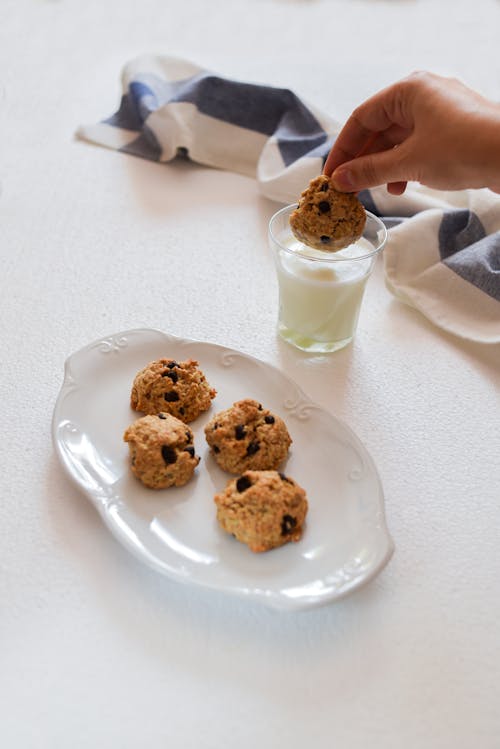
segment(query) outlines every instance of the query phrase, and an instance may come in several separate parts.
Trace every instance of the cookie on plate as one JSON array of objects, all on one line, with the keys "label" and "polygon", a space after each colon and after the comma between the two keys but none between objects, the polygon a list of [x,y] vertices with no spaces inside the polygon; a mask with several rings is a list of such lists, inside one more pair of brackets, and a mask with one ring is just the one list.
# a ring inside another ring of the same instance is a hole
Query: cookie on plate
[{"label": "cookie on plate", "polygon": [[308,504],[305,491],[292,479],[276,471],[256,471],[248,470],[238,477],[229,481],[224,491],[216,494],[214,500],[217,506],[217,519],[221,527],[255,552],[263,552],[301,538],[304,523],[308,508]]},{"label": "cookie on plate", "polygon": [[165,411],[154,415],[149,415],[139,418],[126,429],[123,438],[128,444],[130,455],[132,472],[146,486],[153,489],[160,489],[172,486],[182,486],[188,482],[200,460],[196,454],[193,442],[193,431],[183,422]]},{"label": "cookie on plate", "polygon": [[228,409],[217,413],[207,424],[205,428],[206,440],[216,461],[221,468],[229,473],[238,474],[248,469],[259,470],[277,469],[286,457],[292,440],[284,422],[278,415],[272,413],[255,400],[245,399],[235,403]]},{"label": "cookie on plate", "polygon": [[354,193],[345,193],[336,191],[327,176],[321,175],[311,181],[309,187],[302,193],[297,209],[290,215],[290,225],[296,238],[303,243],[313,248],[329,252],[335,252],[348,246],[361,237],[365,226],[366,216],[364,208]]},{"label": "cookie on plate", "polygon": [[211,401],[216,395],[216,390],[210,386],[195,360],[188,360],[181,362],[166,358],[151,362],[136,375],[132,387],[130,401],[132,409],[148,414],[156,414],[163,411],[169,413],[187,423],[191,422],[210,407]]}]

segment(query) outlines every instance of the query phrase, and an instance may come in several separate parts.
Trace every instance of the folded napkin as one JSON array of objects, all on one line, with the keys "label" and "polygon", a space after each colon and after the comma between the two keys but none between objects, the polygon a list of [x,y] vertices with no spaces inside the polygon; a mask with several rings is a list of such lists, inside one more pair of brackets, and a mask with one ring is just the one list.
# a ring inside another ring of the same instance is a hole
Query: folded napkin
[{"label": "folded napkin", "polygon": [[[325,159],[340,128],[340,123],[300,99],[291,90],[236,81],[220,77],[187,61],[171,57],[143,56],[126,64],[122,74],[122,97],[119,109],[115,114],[99,123],[80,127],[76,135],[86,140],[130,154],[165,163],[182,154],[201,164],[233,171],[256,178],[261,192],[270,199],[284,203],[294,203],[313,177],[321,173]],[[366,208],[384,219],[389,227],[389,238],[384,254],[387,287],[400,299],[416,308],[435,324],[458,336],[485,343],[500,342],[500,197],[487,190],[440,192],[410,183],[404,196],[391,196],[384,187],[363,191],[359,196]]]}]

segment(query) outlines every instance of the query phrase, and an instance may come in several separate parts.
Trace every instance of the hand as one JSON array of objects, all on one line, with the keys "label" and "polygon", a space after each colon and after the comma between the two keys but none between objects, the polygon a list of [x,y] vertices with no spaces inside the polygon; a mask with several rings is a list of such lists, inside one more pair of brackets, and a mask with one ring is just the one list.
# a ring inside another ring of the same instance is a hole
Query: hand
[{"label": "hand", "polygon": [[500,106],[486,99],[457,80],[419,71],[379,92],[355,109],[336,140],[325,164],[324,173],[331,177],[336,188],[342,191],[354,192],[386,183],[389,192],[398,195],[404,192],[407,181],[417,181],[431,188],[447,190],[486,187],[500,193]]}]

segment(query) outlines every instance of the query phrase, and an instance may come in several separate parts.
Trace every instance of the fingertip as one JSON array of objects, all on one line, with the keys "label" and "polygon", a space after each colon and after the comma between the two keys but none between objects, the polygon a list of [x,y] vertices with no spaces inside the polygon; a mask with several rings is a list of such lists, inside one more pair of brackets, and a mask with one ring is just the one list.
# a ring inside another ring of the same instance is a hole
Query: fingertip
[{"label": "fingertip", "polygon": [[331,180],[336,190],[343,192],[354,192],[356,188],[354,182],[352,173],[350,169],[344,167],[340,167],[335,170],[331,176]]},{"label": "fingertip", "polygon": [[330,177],[334,171],[339,165],[339,160],[332,151],[330,152],[323,166],[323,173],[325,176]]}]

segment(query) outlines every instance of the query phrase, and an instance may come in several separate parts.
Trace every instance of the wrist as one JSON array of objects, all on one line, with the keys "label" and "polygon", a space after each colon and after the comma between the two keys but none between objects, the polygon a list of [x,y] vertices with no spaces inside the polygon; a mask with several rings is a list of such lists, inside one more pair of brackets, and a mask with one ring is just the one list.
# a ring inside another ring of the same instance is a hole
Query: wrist
[{"label": "wrist", "polygon": [[475,140],[476,144],[475,149],[477,157],[476,166],[481,187],[486,187],[496,192],[500,192],[500,105],[492,104],[481,115],[481,121],[475,135]]}]

